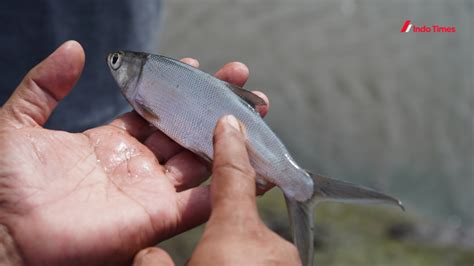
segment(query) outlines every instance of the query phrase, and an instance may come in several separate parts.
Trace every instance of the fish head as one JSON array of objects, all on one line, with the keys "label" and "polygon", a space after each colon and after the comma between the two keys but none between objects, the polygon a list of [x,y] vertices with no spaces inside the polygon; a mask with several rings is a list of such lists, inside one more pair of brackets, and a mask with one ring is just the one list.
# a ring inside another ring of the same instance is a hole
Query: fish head
[{"label": "fish head", "polygon": [[150,54],[143,53],[124,51],[110,52],[107,58],[107,62],[110,70],[113,76],[120,88],[123,94],[127,100],[133,99],[133,97],[135,94],[136,84],[140,78],[142,69],[149,55]]}]

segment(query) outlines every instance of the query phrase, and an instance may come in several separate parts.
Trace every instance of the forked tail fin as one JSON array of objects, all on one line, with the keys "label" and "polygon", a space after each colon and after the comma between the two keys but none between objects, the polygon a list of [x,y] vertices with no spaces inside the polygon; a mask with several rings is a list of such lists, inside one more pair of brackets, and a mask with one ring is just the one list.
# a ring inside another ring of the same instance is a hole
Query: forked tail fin
[{"label": "forked tail fin", "polygon": [[313,211],[316,204],[322,201],[333,201],[357,203],[377,203],[390,204],[398,206],[404,210],[402,203],[398,200],[392,197],[368,188],[343,181],[333,179],[319,175],[310,174],[314,181],[314,194],[310,200],[303,202],[298,202],[285,197],[287,206],[292,234],[294,243],[299,251],[300,257],[304,266],[313,265],[313,256],[314,252],[313,247]]},{"label": "forked tail fin", "polygon": [[289,199],[285,196],[292,235],[293,242],[297,248],[302,262],[303,266],[313,265],[313,256],[314,252],[313,243],[313,230],[314,226],[313,217],[313,213],[314,205],[310,204],[306,202],[299,202]]}]

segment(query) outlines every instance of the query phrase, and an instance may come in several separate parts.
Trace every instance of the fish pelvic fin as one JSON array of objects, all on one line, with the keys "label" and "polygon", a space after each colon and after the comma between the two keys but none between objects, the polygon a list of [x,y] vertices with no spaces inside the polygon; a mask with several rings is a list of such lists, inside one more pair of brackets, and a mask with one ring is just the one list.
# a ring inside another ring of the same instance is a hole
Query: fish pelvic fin
[{"label": "fish pelvic fin", "polygon": [[314,257],[313,240],[314,235],[313,212],[317,203],[324,201],[333,201],[353,203],[378,203],[394,205],[399,207],[403,210],[405,210],[401,202],[395,198],[374,190],[348,182],[334,179],[320,175],[316,175],[308,173],[313,178],[314,184],[314,192],[312,197],[308,201],[301,202],[285,197],[293,240],[293,242],[297,247],[303,266],[312,266]]}]

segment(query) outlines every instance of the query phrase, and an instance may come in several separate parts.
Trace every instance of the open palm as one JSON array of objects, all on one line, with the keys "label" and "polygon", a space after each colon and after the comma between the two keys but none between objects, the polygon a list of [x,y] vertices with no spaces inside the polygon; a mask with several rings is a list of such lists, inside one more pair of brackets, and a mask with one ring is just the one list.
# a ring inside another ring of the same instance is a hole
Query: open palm
[{"label": "open palm", "polygon": [[[84,55],[81,46],[75,42],[68,42],[28,73],[11,98],[0,110],[0,224],[8,228],[24,261],[29,264],[116,264],[129,263],[138,250],[205,222],[208,217],[210,208],[207,186],[199,186],[209,175],[209,166],[192,154],[152,127],[134,112],[128,113],[109,124],[80,133],[71,133],[41,128],[59,101],[67,94],[79,77],[83,67]],[[215,76],[238,85],[243,85],[248,77],[248,71],[242,64],[230,63],[223,67]],[[197,61],[187,58],[185,62],[196,65]]]}]

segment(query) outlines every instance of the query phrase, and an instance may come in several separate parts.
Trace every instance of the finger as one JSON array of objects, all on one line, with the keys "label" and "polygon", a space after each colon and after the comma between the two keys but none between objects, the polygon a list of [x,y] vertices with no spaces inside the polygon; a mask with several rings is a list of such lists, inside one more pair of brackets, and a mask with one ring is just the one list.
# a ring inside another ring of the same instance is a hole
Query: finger
[{"label": "finger", "polygon": [[172,259],[167,252],[162,249],[155,247],[150,247],[142,250],[135,256],[133,264],[135,266],[170,266],[174,265],[174,263]]},{"label": "finger", "polygon": [[185,149],[180,145],[167,136],[161,131],[157,130],[147,138],[144,142],[145,146],[147,146],[156,156],[160,163],[164,163],[172,157]]},{"label": "finger", "polygon": [[211,185],[211,189],[212,215],[216,214],[220,214],[226,217],[232,217],[236,214],[257,215],[256,204],[255,172],[250,164],[248,156],[244,137],[241,131],[241,126],[234,116],[229,115],[220,119],[217,124],[214,134],[214,152],[213,179]]},{"label": "finger", "polygon": [[166,175],[168,176],[178,192],[197,186],[207,179],[210,174],[210,170],[207,164],[200,158],[198,156],[187,150],[183,150],[183,151],[174,156],[169,160],[165,163]]},{"label": "finger", "polygon": [[132,111],[121,116],[110,123],[110,125],[124,130],[137,139],[142,142],[152,151],[159,161],[161,163],[163,163],[173,156],[185,149],[175,142],[144,119],[140,115],[134,111]]},{"label": "finger", "polygon": [[143,141],[157,131],[157,129],[144,119],[140,115],[134,111],[132,111],[122,115],[111,122],[109,125],[119,128],[127,132],[132,136],[139,140],[139,141]]},{"label": "finger", "polygon": [[202,224],[207,221],[211,212],[210,190],[210,186],[201,186],[193,188],[178,193],[178,203],[177,205],[179,221],[178,222],[178,227],[173,235],[183,232]]},{"label": "finger", "polygon": [[222,80],[238,86],[243,87],[246,82],[248,79],[249,75],[249,71],[248,67],[244,64],[239,62],[230,62],[232,63],[228,63],[215,73],[215,77]]},{"label": "finger", "polygon": [[253,91],[251,92],[255,94],[265,101],[266,104],[263,106],[258,106],[260,107],[256,110],[259,112],[260,116],[265,117],[268,112],[270,105],[268,97],[263,93],[259,91]]},{"label": "finger", "polygon": [[198,68],[199,66],[199,61],[193,58],[182,58],[180,61],[189,65],[194,66],[192,67]]},{"label": "finger", "polygon": [[63,99],[70,91],[79,78],[83,69],[85,58],[84,52],[80,44],[75,41],[68,41],[62,45],[48,57],[28,72],[8,101],[4,105],[4,114],[9,121],[16,127],[29,126],[42,126],[47,120],[59,101]]}]

